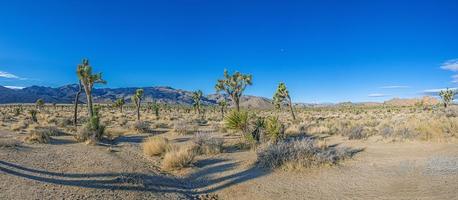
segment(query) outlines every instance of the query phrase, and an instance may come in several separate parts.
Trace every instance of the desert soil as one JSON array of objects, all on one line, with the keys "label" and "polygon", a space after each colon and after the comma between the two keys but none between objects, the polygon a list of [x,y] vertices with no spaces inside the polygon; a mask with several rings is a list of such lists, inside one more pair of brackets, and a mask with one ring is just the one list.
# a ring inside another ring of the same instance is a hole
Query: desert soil
[{"label": "desert soil", "polygon": [[[107,142],[94,146],[74,142],[71,136],[53,137],[52,144],[32,144],[16,143],[23,136],[6,132],[0,132],[0,176],[0,199],[191,199],[201,194],[217,194],[220,199],[401,199],[458,199],[458,143],[435,143],[417,142],[389,143],[372,139],[365,141],[351,141],[338,137],[327,138],[327,143],[365,149],[350,160],[346,160],[338,166],[328,166],[293,172],[288,172],[280,170],[270,171],[255,167],[256,155],[254,151],[238,151],[233,148],[219,155],[198,157],[192,168],[176,172],[163,172],[160,168],[160,158],[144,158],[140,148],[140,143],[149,134],[139,134],[122,136],[111,143]],[[177,143],[184,143],[190,141],[190,136],[176,136],[165,134],[168,138]],[[231,136],[224,136],[225,140],[230,141]]]}]

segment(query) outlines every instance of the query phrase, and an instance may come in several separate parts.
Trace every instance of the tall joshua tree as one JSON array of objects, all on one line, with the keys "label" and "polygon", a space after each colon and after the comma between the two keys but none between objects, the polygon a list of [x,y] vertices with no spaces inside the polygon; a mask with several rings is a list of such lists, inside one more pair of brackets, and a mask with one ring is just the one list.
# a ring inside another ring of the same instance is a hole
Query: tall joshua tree
[{"label": "tall joshua tree", "polygon": [[142,89],[137,89],[135,93],[132,97],[132,102],[135,104],[137,112],[137,120],[140,121],[140,113],[141,101],[143,97],[144,93],[144,90]]},{"label": "tall joshua tree", "polygon": [[193,105],[194,109],[198,112],[199,116],[201,113],[201,99],[203,95],[203,92],[200,90],[193,92],[193,96],[192,97],[193,101]]},{"label": "tall joshua tree", "polygon": [[222,119],[224,119],[225,110],[227,106],[227,103],[225,99],[224,99],[220,101],[219,100],[218,104],[220,108],[221,114]]},{"label": "tall joshua tree", "polygon": [[82,92],[82,85],[80,80],[79,83],[79,88],[77,93],[76,93],[74,105],[74,117],[73,121],[75,128],[77,127],[78,111],[78,109],[79,97]]},{"label": "tall joshua tree", "polygon": [[445,109],[446,108],[453,102],[454,98],[455,94],[456,96],[456,91],[451,89],[446,88],[448,89],[444,90],[441,90],[439,94],[439,95],[442,99]]},{"label": "tall joshua tree", "polygon": [[289,92],[285,84],[284,83],[280,83],[273,97],[273,102],[276,108],[279,109],[282,103],[286,101],[287,105],[288,105],[292,115],[294,121],[296,119],[295,113],[291,98],[289,94]]},{"label": "tall joshua tree", "polygon": [[246,75],[239,72],[235,72],[234,74],[230,75],[226,69],[224,72],[224,78],[217,81],[215,88],[217,92],[224,91],[228,94],[235,105],[238,112],[239,110],[240,112],[240,99],[244,91],[248,85],[252,85],[252,75]]},{"label": "tall joshua tree", "polygon": [[106,81],[102,79],[102,75],[101,73],[93,74],[92,70],[92,66],[89,65],[89,60],[87,59],[83,59],[81,64],[78,65],[77,70],[77,74],[80,81],[85,91],[86,96],[87,100],[88,114],[91,119],[94,115],[93,102],[92,91],[95,84],[106,84]]}]

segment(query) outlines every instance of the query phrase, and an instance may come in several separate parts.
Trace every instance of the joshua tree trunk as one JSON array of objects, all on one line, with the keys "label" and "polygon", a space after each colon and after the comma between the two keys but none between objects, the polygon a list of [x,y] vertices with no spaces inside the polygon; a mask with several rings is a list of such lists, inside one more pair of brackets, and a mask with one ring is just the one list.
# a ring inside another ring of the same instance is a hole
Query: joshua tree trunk
[{"label": "joshua tree trunk", "polygon": [[120,109],[121,115],[123,112],[123,106],[121,104]]},{"label": "joshua tree trunk", "polygon": [[224,119],[224,108],[225,107],[221,106],[221,114],[223,121]]},{"label": "joshua tree trunk", "polygon": [[87,100],[87,104],[89,117],[91,117],[92,118],[94,114],[93,111],[93,101],[92,97],[91,92],[89,89],[85,89],[86,93]]},{"label": "joshua tree trunk", "polygon": [[74,122],[73,120],[75,128],[77,127],[78,110],[78,107],[79,97],[82,92],[82,88],[81,81],[79,83],[79,89],[76,95],[74,105]]},{"label": "joshua tree trunk", "polygon": [[296,119],[296,118],[293,105],[292,104],[291,98],[288,96],[289,105],[294,122]]},{"label": "joshua tree trunk", "polygon": [[240,98],[239,97],[235,97],[234,100],[237,112],[240,112]]},{"label": "joshua tree trunk", "polygon": [[140,121],[140,104],[141,106],[140,100],[139,100],[136,106],[137,108],[137,120]]}]

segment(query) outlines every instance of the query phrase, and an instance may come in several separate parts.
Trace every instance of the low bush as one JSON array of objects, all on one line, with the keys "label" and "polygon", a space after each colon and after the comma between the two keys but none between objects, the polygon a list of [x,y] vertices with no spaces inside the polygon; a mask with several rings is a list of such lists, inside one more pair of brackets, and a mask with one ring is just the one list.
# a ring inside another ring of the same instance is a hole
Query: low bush
[{"label": "low bush", "polygon": [[319,146],[314,139],[306,138],[308,139],[295,140],[281,141],[277,143],[273,143],[263,148],[258,149],[257,156],[258,154],[258,164],[262,167],[272,169],[280,168],[289,169],[300,169],[329,164],[330,165],[336,164],[340,161],[353,156],[358,151],[347,148],[342,148],[323,146]]},{"label": "low bush", "polygon": [[147,133],[151,131],[151,129],[150,124],[144,121],[136,121],[133,125],[133,127],[132,127],[136,132],[141,133]]},{"label": "low bush", "polygon": [[150,137],[145,140],[142,144],[143,153],[147,156],[159,156],[164,154],[170,147],[169,140],[163,137],[153,136],[155,137]]},{"label": "low bush", "polygon": [[25,137],[24,141],[27,143],[49,143],[51,139],[47,132],[46,131],[42,131],[42,129],[37,129],[35,130],[31,131],[29,135]]},{"label": "low bush", "polygon": [[196,146],[198,153],[201,154],[212,155],[221,153],[223,149],[223,143],[224,143],[223,139],[214,137],[207,133],[198,133],[193,137],[193,142]]},{"label": "low bush", "polygon": [[189,145],[181,147],[176,146],[172,146],[170,150],[165,154],[162,164],[162,168],[166,170],[175,170],[184,168],[188,167],[193,163],[194,159],[197,155],[197,153],[196,149],[194,145]]}]

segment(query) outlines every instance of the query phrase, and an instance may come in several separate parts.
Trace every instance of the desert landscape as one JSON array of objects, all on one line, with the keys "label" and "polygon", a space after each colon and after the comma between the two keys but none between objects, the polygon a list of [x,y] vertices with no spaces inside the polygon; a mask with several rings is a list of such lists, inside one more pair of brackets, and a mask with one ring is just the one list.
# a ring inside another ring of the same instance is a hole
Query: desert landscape
[{"label": "desert landscape", "polygon": [[458,200],[458,100],[458,1],[441,0],[409,1],[350,1],[327,0],[322,1],[218,0],[144,0],[12,1],[0,0],[0,200],[86,200],[147,200],[306,200],[310,199],[405,200]]},{"label": "desert landscape", "polygon": [[[443,103],[429,96],[419,99],[399,99],[379,104],[342,104],[330,106],[301,106],[292,104],[286,84],[280,84],[271,103],[271,108],[253,108],[257,105],[236,104],[244,89],[251,84],[251,76],[226,72],[224,78],[217,81],[216,89],[227,92],[227,96],[221,94],[217,104],[202,105],[202,93],[198,91],[191,94],[193,102],[191,106],[152,102],[142,102],[144,89],[137,89],[135,93],[110,103],[78,104],[48,104],[41,98],[34,104],[5,104],[0,107],[1,112],[0,162],[2,199],[229,199],[415,199],[420,197],[426,199],[455,199],[458,191],[458,148],[457,144],[458,108],[443,94]],[[85,59],[77,69],[83,88],[87,77],[97,77],[93,82],[104,82],[101,76],[85,73],[93,70]],[[89,103],[92,96],[87,95]]]}]

